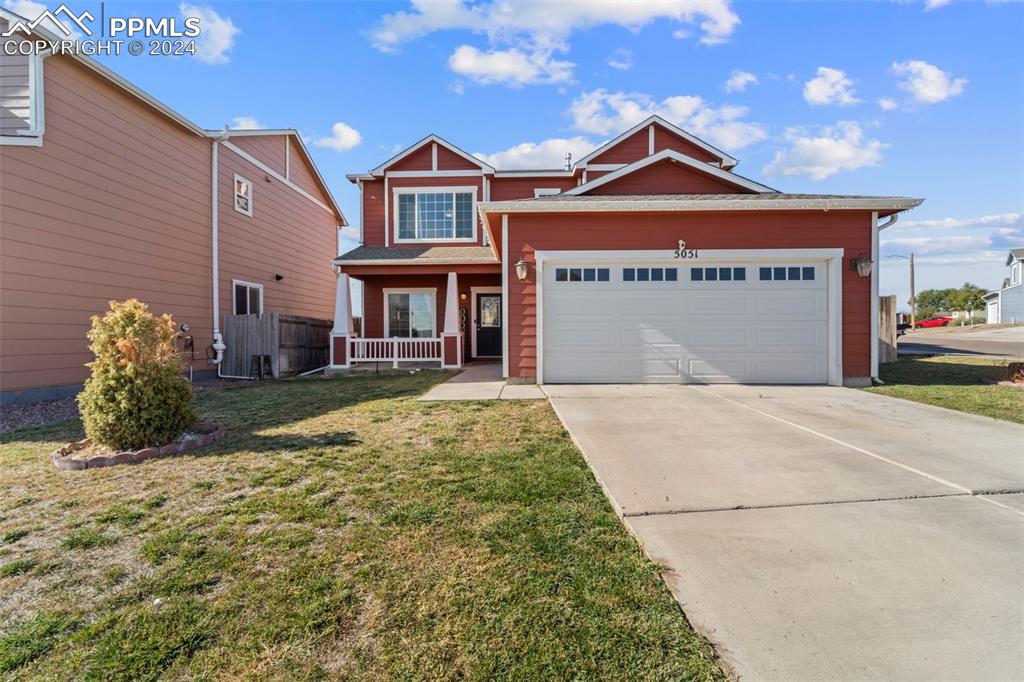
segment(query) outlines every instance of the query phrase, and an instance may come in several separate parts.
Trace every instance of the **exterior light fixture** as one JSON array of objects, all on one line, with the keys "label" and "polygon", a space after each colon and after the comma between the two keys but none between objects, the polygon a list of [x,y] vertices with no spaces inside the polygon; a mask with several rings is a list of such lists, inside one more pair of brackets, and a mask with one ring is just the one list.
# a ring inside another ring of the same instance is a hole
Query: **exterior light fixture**
[{"label": "exterior light fixture", "polygon": [[467,296],[464,292],[460,294],[460,299],[464,301],[467,300]]},{"label": "exterior light fixture", "polygon": [[860,277],[866,278],[871,275],[873,265],[873,261],[864,254],[861,254],[850,260],[850,269],[856,271]]},{"label": "exterior light fixture", "polygon": [[284,276],[280,274],[275,274],[275,276],[274,276],[276,281],[282,281],[284,278]]},{"label": "exterior light fixture", "polygon": [[515,265],[516,274],[520,282],[521,281],[525,281],[528,273],[528,264],[524,260],[520,259]]}]

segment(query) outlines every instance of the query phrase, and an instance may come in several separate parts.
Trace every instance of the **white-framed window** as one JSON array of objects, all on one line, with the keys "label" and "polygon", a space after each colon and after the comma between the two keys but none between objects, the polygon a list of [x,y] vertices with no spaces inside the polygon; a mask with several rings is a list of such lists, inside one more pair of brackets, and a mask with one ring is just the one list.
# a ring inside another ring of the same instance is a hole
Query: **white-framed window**
[{"label": "white-framed window", "polygon": [[[0,57],[0,70],[5,75],[0,81],[0,109],[4,113],[0,118],[0,144],[5,145],[30,146],[42,146],[44,129],[43,74],[43,58],[40,54],[27,55],[2,53]],[[8,29],[7,23],[0,20],[0,29]]]},{"label": "white-framed window", "polygon": [[232,310],[235,315],[263,315],[263,285],[239,280],[232,280]]},{"label": "white-framed window", "polygon": [[384,289],[384,338],[436,338],[436,288],[416,288],[414,289]]},{"label": "white-framed window", "polygon": [[394,207],[396,242],[471,242],[476,241],[476,187],[446,187],[442,188],[395,188],[394,193]]},{"label": "white-framed window", "polygon": [[1011,269],[1011,287],[1022,283],[1022,267],[1024,267],[1021,262],[1016,262]]},{"label": "white-framed window", "polygon": [[252,182],[236,174],[235,173],[233,186],[234,194],[234,210],[251,217],[253,214],[253,198],[252,193],[253,189]]},{"label": "white-framed window", "polygon": [[537,198],[556,195],[561,194],[562,190],[559,188],[534,188],[534,197]]}]

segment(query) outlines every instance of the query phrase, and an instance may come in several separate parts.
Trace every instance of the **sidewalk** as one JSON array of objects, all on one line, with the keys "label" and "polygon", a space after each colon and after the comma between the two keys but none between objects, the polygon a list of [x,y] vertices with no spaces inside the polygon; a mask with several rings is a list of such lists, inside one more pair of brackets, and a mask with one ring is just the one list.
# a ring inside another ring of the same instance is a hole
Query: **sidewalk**
[{"label": "sidewalk", "polygon": [[501,365],[498,363],[468,364],[462,372],[446,382],[436,386],[417,400],[426,401],[493,400],[497,399],[512,400],[541,400],[547,398],[537,385],[508,385],[501,377]]}]

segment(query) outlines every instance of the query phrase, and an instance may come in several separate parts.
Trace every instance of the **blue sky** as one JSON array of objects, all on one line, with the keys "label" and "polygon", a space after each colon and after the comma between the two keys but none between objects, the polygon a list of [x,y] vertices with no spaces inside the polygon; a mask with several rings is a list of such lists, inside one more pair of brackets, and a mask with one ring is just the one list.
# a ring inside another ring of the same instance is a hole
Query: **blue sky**
[{"label": "blue sky", "polygon": [[[106,2],[107,16],[201,16],[204,27],[199,58],[105,57],[106,64],[199,124],[215,128],[244,118],[247,125],[299,128],[350,222],[357,222],[358,197],[343,174],[364,171],[432,131],[502,167],[557,166],[567,150],[577,156],[652,113],[658,113],[739,157],[738,172],[788,192],[915,195],[927,201],[883,234],[883,255],[917,253],[919,289],[971,282],[990,289],[1002,281],[1006,248],[1024,245],[1024,7],[1017,2],[743,2],[680,0],[613,2],[429,2]],[[908,299],[906,262],[883,257],[881,290]],[[28,0],[2,0],[12,10],[32,8]],[[99,2],[72,5],[98,14]]]}]

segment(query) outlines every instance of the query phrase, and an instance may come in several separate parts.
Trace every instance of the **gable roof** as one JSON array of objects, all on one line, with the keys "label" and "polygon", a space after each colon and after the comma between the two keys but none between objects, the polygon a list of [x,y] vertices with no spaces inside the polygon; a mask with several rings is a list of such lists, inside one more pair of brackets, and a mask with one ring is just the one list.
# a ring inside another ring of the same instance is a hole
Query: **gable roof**
[{"label": "gable roof", "polygon": [[575,166],[582,168],[591,160],[625,140],[649,125],[657,125],[701,148],[721,160],[722,168],[729,168],[737,165],[738,160],[699,138],[672,124],[658,115],[652,115],[637,125],[622,133],[577,161]]},{"label": "gable roof", "polygon": [[1016,260],[1024,260],[1024,248],[1014,248],[1009,250],[1009,252],[1006,264],[1008,266],[1012,264]]},{"label": "gable roof", "polygon": [[494,173],[495,169],[491,166],[438,136],[431,134],[392,157],[369,172],[370,176],[378,176],[383,174],[387,168],[420,149],[427,144],[434,143],[438,144],[466,160],[478,166],[486,173]]},{"label": "gable roof", "polygon": [[579,195],[641,169],[664,160],[681,163],[700,172],[705,173],[730,184],[750,190],[756,193],[774,193],[776,190],[744,177],[717,167],[694,159],[679,152],[669,149],[665,149],[602,176],[596,179],[568,190],[563,194],[572,195]]}]

